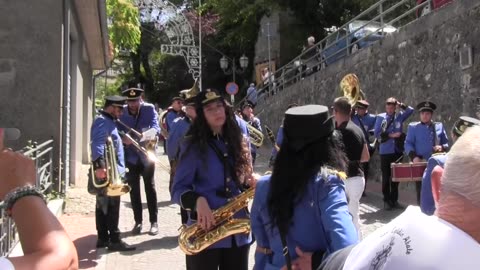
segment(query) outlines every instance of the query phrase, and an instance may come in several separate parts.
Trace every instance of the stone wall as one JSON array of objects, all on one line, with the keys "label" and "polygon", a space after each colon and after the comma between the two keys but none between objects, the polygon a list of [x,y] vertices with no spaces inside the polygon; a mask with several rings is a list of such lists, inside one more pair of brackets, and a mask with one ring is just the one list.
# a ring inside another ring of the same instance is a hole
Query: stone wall
[{"label": "stone wall", "polygon": [[[292,102],[303,104],[312,103],[330,105],[336,97],[341,96],[338,83],[346,73],[356,73],[360,79],[361,86],[371,104],[370,113],[384,113],[384,101],[392,95],[405,103],[414,106],[421,101],[430,100],[438,105],[437,111],[434,115],[435,120],[445,122],[449,131],[456,119],[461,115],[480,116],[478,108],[480,103],[480,56],[476,49],[480,43],[480,2],[475,0],[459,0],[441,9],[407,25],[394,34],[348,58],[338,61],[322,71],[312,75],[297,83],[286,88],[274,96],[260,102],[256,110],[263,122],[271,127],[278,127],[288,104]],[[465,68],[460,67],[460,55],[463,49],[472,47],[472,66]],[[378,157],[374,157],[372,173],[377,173],[371,177],[379,180]],[[418,121],[418,114],[414,114],[408,121]]]}]

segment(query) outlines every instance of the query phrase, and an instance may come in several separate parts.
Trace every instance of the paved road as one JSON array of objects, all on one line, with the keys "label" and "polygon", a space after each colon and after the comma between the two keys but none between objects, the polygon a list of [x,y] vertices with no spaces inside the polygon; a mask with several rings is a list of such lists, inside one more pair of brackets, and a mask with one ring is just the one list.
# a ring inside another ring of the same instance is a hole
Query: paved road
[{"label": "paved road", "polygon": [[[179,206],[170,203],[170,197],[168,191],[168,172],[163,168],[168,162],[166,156],[159,154],[160,163],[157,167],[155,176],[156,188],[158,196],[159,220],[159,229],[160,233],[156,236],[151,236],[147,234],[149,228],[147,207],[144,202],[144,221],[142,234],[134,236],[129,233],[134,224],[133,215],[128,194],[122,197],[120,220],[120,229],[123,233],[123,237],[126,242],[137,246],[137,250],[133,252],[123,253],[118,252],[108,253],[103,249],[95,250],[96,233],[94,218],[94,210],[95,198],[86,192],[85,183],[81,183],[78,187],[71,188],[67,194],[65,213],[61,218],[61,220],[77,246],[80,260],[80,269],[117,270],[130,269],[134,270],[161,269],[175,270],[185,269],[185,258],[177,243],[178,231],[180,224]],[[383,203],[379,197],[371,193],[366,197],[362,198],[360,216],[362,224],[361,228],[364,236],[369,234],[398,215],[400,211],[392,211],[388,212],[381,210]],[[266,166],[269,156],[267,148],[260,151],[255,169],[258,173],[266,171]],[[253,266],[253,252],[256,245],[252,245],[250,256],[250,265]]]}]

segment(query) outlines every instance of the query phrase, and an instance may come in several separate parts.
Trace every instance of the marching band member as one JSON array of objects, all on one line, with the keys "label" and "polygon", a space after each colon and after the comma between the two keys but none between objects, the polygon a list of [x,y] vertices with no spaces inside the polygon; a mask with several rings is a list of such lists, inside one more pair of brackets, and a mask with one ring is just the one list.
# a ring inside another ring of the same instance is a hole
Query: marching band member
[{"label": "marching band member", "polygon": [[[131,141],[124,136],[123,141],[125,146],[126,165],[128,169],[126,176],[128,183],[131,187],[130,195],[135,224],[132,230],[132,234],[140,234],[142,229],[143,216],[142,215],[142,205],[140,189],[140,175],[143,178],[149,215],[149,220],[151,225],[149,233],[152,235],[158,234],[158,218],[157,197],[154,178],[155,163],[151,161],[140,151],[131,145]],[[123,114],[119,119],[127,126],[141,133],[153,127],[160,135],[160,129],[158,123],[158,116],[153,104],[144,102],[141,96],[145,90],[137,88],[129,88],[122,93],[127,99],[127,106],[125,106]],[[118,126],[121,131],[128,133],[128,129],[124,126],[119,124]]]},{"label": "marching band member", "polygon": [[[244,184],[251,180],[252,170],[250,151],[244,136],[241,132],[233,110],[219,94],[216,90],[208,89],[197,95],[196,112],[197,116],[180,148],[180,156],[177,166],[172,191],[172,200],[190,213],[187,224],[198,223],[204,230],[208,230],[215,225],[215,218],[211,211],[228,203],[229,199],[241,194]],[[187,268],[193,270],[244,270],[248,269],[248,261],[249,247],[252,241],[251,234],[236,234],[217,242],[208,248],[195,255],[187,255]],[[247,210],[236,213],[235,218],[248,218]]]},{"label": "marching band member", "polygon": [[[433,122],[432,119],[433,113],[437,107],[433,102],[425,101],[417,104],[417,109],[420,113],[420,122],[413,122],[409,124],[405,141],[405,151],[408,155],[412,163],[415,163],[427,161],[433,153],[447,152],[448,148],[448,140],[443,123],[437,122]],[[416,181],[417,202],[419,206],[420,204],[421,181]]]},{"label": "marching band member", "polygon": [[[376,115],[370,114],[368,111],[369,103],[365,100],[359,100],[355,105],[354,115],[350,118],[355,124],[361,128],[366,140],[368,144],[367,144],[370,156],[374,155],[375,147],[369,139],[370,137],[370,132],[374,130],[376,119]],[[362,163],[364,173],[365,181],[365,186],[364,190],[365,190],[368,179],[369,171],[369,161]],[[363,197],[365,193],[364,191]]]},{"label": "marching band member", "polygon": [[[185,99],[185,117],[179,117],[173,121],[169,134],[169,139],[167,142],[167,150],[171,168],[170,175],[169,191],[171,192],[178,156],[179,146],[187,133],[193,122],[196,117],[195,102],[195,97],[190,97],[192,98]],[[182,224],[186,224],[188,217],[187,212],[181,207],[181,216]]]},{"label": "marching band member", "polygon": [[[261,132],[262,132],[261,124],[259,118],[255,117],[253,113],[253,105],[246,101],[242,107],[242,119],[244,120],[250,125]],[[256,157],[257,146],[251,144],[250,148],[251,150],[252,161],[252,165],[256,164],[255,163]]]},{"label": "marching band member", "polygon": [[[403,153],[404,134],[403,133],[403,122],[407,120],[415,110],[411,107],[406,105],[398,101],[395,98],[391,97],[386,100],[386,104],[385,106],[386,112],[378,115],[375,124],[374,135],[380,141],[379,151],[381,163],[382,179],[382,187],[383,199],[386,210],[391,210],[394,208],[402,208],[398,203],[398,182],[392,182],[391,175],[391,163],[397,162],[402,157]],[[400,112],[396,113],[397,105],[401,108]]]},{"label": "marching band member", "polygon": [[[286,111],[284,121],[284,139],[274,165],[273,174],[259,179],[256,186],[256,190],[251,212],[251,228],[257,242],[257,249],[255,255],[255,270],[286,269],[285,265],[289,263],[296,269],[311,269],[315,269],[320,263],[324,254],[328,254],[357,242],[357,233],[348,209],[344,183],[345,173],[336,170],[345,171],[347,167],[347,159],[342,149],[341,135],[335,129],[333,118],[329,116],[328,107],[317,105],[308,105],[292,108]],[[284,254],[285,247],[288,247],[288,252]]]},{"label": "marching band member", "polygon": [[327,258],[319,269],[328,270],[413,269],[432,269],[439,270],[462,269],[478,269],[478,254],[480,254],[480,190],[478,170],[480,166],[480,127],[470,127],[457,141],[449,152],[444,171],[440,181],[434,184],[440,187],[433,190],[437,206],[434,216],[429,216],[422,213],[418,207],[409,206],[406,211],[389,223],[371,234],[364,240],[358,244],[338,251]]},{"label": "marching band member", "polygon": [[[432,172],[435,167],[439,166],[443,168],[447,158],[446,152],[442,152],[444,153],[435,154],[431,156],[428,160],[427,167],[425,170],[421,184],[421,189],[420,204],[422,212],[427,215],[433,215],[436,209],[432,191]],[[465,116],[461,116],[455,123],[453,129],[452,127],[451,135],[453,143],[470,127],[476,125],[480,125],[480,120],[470,117]]]},{"label": "marching band member", "polygon": [[[106,166],[104,157],[105,151],[105,145],[108,137],[112,138],[113,144],[116,151],[117,166],[120,177],[125,175],[125,171],[124,155],[122,141],[114,121],[122,115],[126,98],[118,96],[105,97],[105,104],[103,109],[93,122],[91,129],[91,155],[95,176],[91,176],[100,179],[105,179],[107,176]],[[96,248],[108,247],[109,251],[131,251],[136,249],[128,245],[120,239],[120,232],[118,227],[119,221],[120,196],[110,197],[103,195],[96,195],[96,201],[95,218],[98,237]]]},{"label": "marching band member", "polygon": [[172,125],[173,121],[178,117],[183,115],[182,107],[184,103],[184,99],[180,97],[174,97],[172,100],[171,107],[170,105],[169,110],[166,115],[166,122],[165,120],[167,131],[170,132]]}]

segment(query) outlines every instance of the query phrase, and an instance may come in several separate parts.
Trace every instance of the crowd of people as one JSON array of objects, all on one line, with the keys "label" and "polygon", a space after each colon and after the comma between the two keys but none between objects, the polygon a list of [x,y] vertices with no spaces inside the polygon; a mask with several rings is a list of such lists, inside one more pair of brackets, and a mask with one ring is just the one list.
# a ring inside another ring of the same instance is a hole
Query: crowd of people
[{"label": "crowd of people", "polygon": [[[121,240],[118,226],[119,218],[120,196],[108,194],[107,189],[128,186],[134,216],[132,234],[140,234],[143,228],[140,180],[144,182],[150,225],[149,234],[158,235],[157,200],[154,177],[156,160],[151,156],[161,135],[165,137],[165,150],[170,162],[170,192],[172,201],[180,206],[182,228],[196,227],[197,234],[187,237],[193,243],[185,257],[187,270],[247,270],[251,243],[256,242],[254,269],[474,269],[478,264],[474,255],[480,254],[480,237],[478,226],[480,219],[480,183],[477,176],[480,159],[476,146],[480,146],[480,120],[465,116],[459,117],[450,135],[455,144],[451,146],[444,123],[432,121],[437,106],[431,101],[420,102],[416,107],[420,121],[410,123],[405,133],[402,126],[416,110],[392,97],[385,100],[385,112],[377,115],[368,114],[369,103],[365,100],[340,97],[325,105],[308,105],[290,104],[286,109],[272,148],[271,173],[261,177],[253,171],[258,148],[250,133],[262,132],[261,121],[254,112],[256,104],[250,100],[241,105],[238,111],[216,89],[206,89],[199,93],[188,92],[172,99],[171,107],[159,115],[153,104],[143,101],[143,89],[134,87],[124,90],[121,96],[106,96],[104,106],[91,126],[91,148],[92,172],[88,180],[96,186],[92,191],[96,197],[97,248],[105,248],[110,251],[132,251],[136,248]],[[46,208],[41,195],[33,186],[35,175],[32,161],[0,144],[0,199],[6,199],[8,213],[16,220],[25,254],[24,258],[0,259],[0,269],[75,269],[79,265],[74,246],[59,223]],[[392,166],[407,158],[410,164],[425,164],[425,170],[416,186],[419,207],[411,206],[391,222],[365,238],[360,231],[359,205],[369,174],[369,159],[377,150],[380,156],[384,210],[405,209],[398,201],[398,182],[392,175]],[[238,207],[237,197],[252,191],[253,201],[251,209],[241,205],[226,222],[248,220],[248,231],[222,224],[217,211],[227,206]],[[27,230],[28,216],[23,209],[34,209],[40,224],[38,231]],[[8,170],[4,168],[26,168],[21,170]]]}]

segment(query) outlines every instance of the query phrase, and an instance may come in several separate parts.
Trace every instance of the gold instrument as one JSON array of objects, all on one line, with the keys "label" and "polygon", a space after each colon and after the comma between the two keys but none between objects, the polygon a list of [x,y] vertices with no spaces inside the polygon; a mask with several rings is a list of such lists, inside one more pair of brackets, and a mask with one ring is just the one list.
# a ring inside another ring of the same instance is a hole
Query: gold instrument
[{"label": "gold instrument", "polygon": [[259,147],[263,144],[264,136],[262,132],[246,122],[246,125],[249,131],[250,143],[256,146],[257,147]]},{"label": "gold instrument", "polygon": [[215,219],[215,227],[208,231],[203,230],[198,223],[193,224],[189,226],[182,226],[179,238],[179,245],[183,252],[188,255],[193,255],[199,253],[213,244],[229,236],[242,233],[246,234],[250,233],[250,221],[248,218],[242,219],[233,219],[234,214],[246,208],[248,205],[249,200],[253,198],[255,192],[255,188],[251,187],[244,192],[232,199],[229,203],[212,212]]},{"label": "gold instrument", "polygon": [[349,99],[349,103],[353,106],[360,100],[364,100],[365,96],[363,92],[360,87],[359,79],[358,78],[355,74],[351,73],[346,75],[342,78],[342,79],[340,83],[340,89],[342,92],[344,97],[348,98]]},{"label": "gold instrument", "polygon": [[[143,138],[143,134],[123,123],[120,119],[116,119],[115,121],[126,128],[128,130],[127,133],[128,134],[130,133],[134,135],[139,139],[141,139]],[[153,152],[153,154],[154,156],[155,148],[158,142],[158,138],[157,138],[153,140],[146,140],[145,143],[145,150],[150,151],[148,152]],[[131,136],[127,136],[127,137],[133,141],[132,137]],[[142,149],[138,149],[141,150],[143,153],[143,150]]]},{"label": "gold instrument", "polygon": [[118,171],[115,148],[112,140],[110,136],[107,139],[105,150],[105,162],[107,173],[106,179],[96,179],[94,170],[92,165],[91,167],[94,187],[98,189],[104,189],[103,193],[107,196],[120,196],[130,192],[131,188],[128,184],[123,183]]},{"label": "gold instrument", "polygon": [[199,81],[200,80],[196,79],[192,88],[183,90],[180,91],[180,96],[184,98],[185,99],[191,98],[197,96],[199,92]]}]

